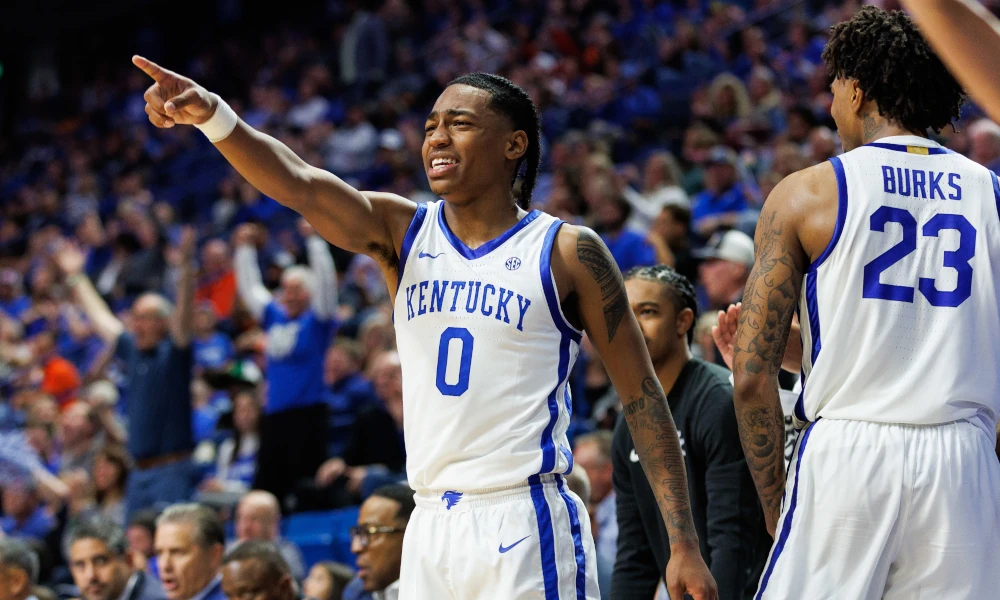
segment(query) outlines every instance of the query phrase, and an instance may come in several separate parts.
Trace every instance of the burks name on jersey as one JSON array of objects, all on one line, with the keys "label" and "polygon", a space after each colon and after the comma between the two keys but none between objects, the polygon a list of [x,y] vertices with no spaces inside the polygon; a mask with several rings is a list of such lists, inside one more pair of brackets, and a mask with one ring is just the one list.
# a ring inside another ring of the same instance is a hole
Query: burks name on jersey
[{"label": "burks name on jersey", "polygon": [[476,280],[460,281],[436,280],[424,280],[406,287],[405,291],[407,314],[407,321],[429,313],[455,313],[463,310],[469,314],[478,313],[515,326],[518,331],[523,331],[524,318],[533,301],[521,294],[500,285]]}]

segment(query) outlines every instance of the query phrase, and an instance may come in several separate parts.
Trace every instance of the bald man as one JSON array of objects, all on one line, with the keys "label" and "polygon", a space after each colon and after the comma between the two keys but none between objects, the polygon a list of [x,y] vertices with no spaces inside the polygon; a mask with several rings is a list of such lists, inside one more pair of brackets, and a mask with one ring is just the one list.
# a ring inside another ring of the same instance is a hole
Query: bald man
[{"label": "bald man", "polygon": [[280,538],[281,512],[277,498],[269,492],[255,489],[243,496],[237,506],[235,527],[236,539],[233,545],[247,541],[257,541],[274,543],[291,570],[293,577],[297,580],[303,579],[305,575],[304,561],[298,548],[292,543]]}]

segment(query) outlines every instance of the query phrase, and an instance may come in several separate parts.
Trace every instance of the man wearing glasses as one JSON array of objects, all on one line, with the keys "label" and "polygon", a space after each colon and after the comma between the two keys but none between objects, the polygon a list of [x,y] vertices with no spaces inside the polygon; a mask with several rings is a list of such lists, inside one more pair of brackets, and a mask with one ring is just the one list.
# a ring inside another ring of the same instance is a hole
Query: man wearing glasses
[{"label": "man wearing glasses", "polygon": [[373,600],[397,600],[399,593],[399,582],[404,530],[415,507],[412,489],[405,485],[395,484],[380,487],[361,505],[357,525],[351,529],[352,550],[357,556],[357,575],[363,584],[365,591],[370,593]]}]

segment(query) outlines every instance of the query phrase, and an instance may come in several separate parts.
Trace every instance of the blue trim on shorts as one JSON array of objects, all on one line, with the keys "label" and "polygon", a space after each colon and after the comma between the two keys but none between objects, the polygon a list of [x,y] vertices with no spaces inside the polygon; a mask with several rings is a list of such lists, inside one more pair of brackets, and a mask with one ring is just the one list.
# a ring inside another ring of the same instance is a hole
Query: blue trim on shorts
[{"label": "blue trim on shorts", "polygon": [[559,600],[559,586],[551,512],[544,494],[544,488],[539,475],[532,475],[528,480],[531,496],[535,510],[539,534],[539,545],[545,595],[545,600]]},{"label": "blue trim on shorts", "polygon": [[572,497],[566,493],[563,477],[556,476],[559,492],[566,506],[570,521],[570,527],[574,545],[575,557],[577,567],[576,574],[576,582],[577,600],[586,600],[586,557],[583,544],[581,525],[578,508]]},{"label": "blue trim on shorts", "polygon": [[762,578],[760,588],[755,596],[755,600],[761,600],[777,560],[782,552],[789,536],[797,501],[797,494],[800,477],[799,473],[804,452],[808,438],[815,425],[815,422],[803,431],[797,454],[795,474],[795,480],[793,485],[789,508],[784,518],[780,532],[766,570]]},{"label": "blue trim on shorts", "polygon": [[397,295],[399,290],[398,287],[400,285],[409,254],[413,243],[421,228],[427,213],[427,204],[418,204],[413,218],[404,236],[401,246],[397,283]]}]

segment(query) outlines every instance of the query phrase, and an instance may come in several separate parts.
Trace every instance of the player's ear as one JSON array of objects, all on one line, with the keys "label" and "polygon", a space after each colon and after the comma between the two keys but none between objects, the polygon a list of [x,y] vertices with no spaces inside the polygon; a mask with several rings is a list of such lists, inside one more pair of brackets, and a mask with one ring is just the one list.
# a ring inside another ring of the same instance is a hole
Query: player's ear
[{"label": "player's ear", "polygon": [[849,83],[851,98],[851,103],[855,113],[860,113],[867,100],[864,90],[861,88],[857,79],[851,79]]},{"label": "player's ear", "polygon": [[505,155],[508,160],[518,160],[526,153],[528,146],[528,135],[522,130],[518,130],[511,133],[508,139],[505,151]]},{"label": "player's ear", "polygon": [[695,318],[693,310],[689,308],[684,308],[676,314],[676,325],[677,335],[683,338],[687,338],[687,333],[694,325]]}]

